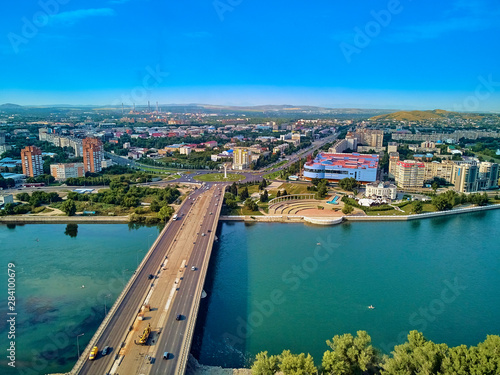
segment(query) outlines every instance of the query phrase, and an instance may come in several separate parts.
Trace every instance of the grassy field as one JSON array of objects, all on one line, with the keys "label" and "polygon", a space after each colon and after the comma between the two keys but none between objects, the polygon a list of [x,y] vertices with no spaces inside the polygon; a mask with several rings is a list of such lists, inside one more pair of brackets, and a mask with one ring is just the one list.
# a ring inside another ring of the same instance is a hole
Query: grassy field
[{"label": "grassy field", "polygon": [[269,173],[264,175],[263,177],[267,179],[277,179],[280,175],[281,171],[274,171],[276,172]]},{"label": "grassy field", "polygon": [[224,174],[222,173],[213,173],[209,174],[205,174],[194,177],[194,179],[198,181],[211,182],[215,182],[236,181],[240,181],[246,178],[245,177],[245,176],[238,174],[236,174],[232,173],[227,175],[227,179],[224,179]]},{"label": "grassy field", "polygon": [[251,211],[244,207],[238,207],[238,208],[230,210],[228,213],[229,216],[262,216],[264,215],[260,212],[258,211]]},{"label": "grassy field", "polygon": [[[367,215],[372,216],[389,216],[398,215],[396,216],[414,214],[413,209],[413,204],[409,204],[405,206],[400,209],[404,211],[403,212],[394,209],[385,211],[369,211],[368,210]],[[435,212],[438,210],[430,203],[423,203],[423,208],[422,213],[426,213]]]},{"label": "grassy field", "polygon": [[264,171],[270,171],[272,169],[277,168],[287,163],[288,161],[289,160],[284,160],[280,162],[275,165],[272,166],[265,169]]},{"label": "grassy field", "polygon": [[[310,185],[302,184],[284,183],[278,188],[281,190],[286,189],[289,195],[290,194],[308,194],[306,193],[314,194],[315,192],[307,190],[307,186],[311,186]],[[275,196],[277,192],[276,190],[271,190],[270,192]]]}]

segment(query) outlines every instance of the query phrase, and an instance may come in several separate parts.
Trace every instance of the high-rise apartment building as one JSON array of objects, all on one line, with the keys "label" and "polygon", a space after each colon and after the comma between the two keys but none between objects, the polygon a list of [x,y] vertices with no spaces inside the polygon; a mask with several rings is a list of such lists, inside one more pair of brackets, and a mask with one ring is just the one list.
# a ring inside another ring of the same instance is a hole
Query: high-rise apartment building
[{"label": "high-rise apartment building", "polygon": [[68,178],[73,178],[82,177],[85,175],[84,164],[82,163],[61,163],[57,164],[50,164],[51,175],[57,180],[62,181]]},{"label": "high-rise apartment building", "polygon": [[86,172],[96,173],[102,171],[102,162],[104,159],[104,150],[102,142],[96,138],[84,138],[83,141],[83,156],[85,173]]},{"label": "high-rise apartment building", "polygon": [[425,169],[424,163],[418,162],[411,160],[407,160],[403,161],[397,161],[395,171],[397,186],[403,188],[419,188],[423,186]]},{"label": "high-rise apartment building", "polygon": [[236,169],[241,170],[249,168],[251,163],[252,157],[252,153],[248,148],[240,147],[235,147],[233,150],[233,169]]},{"label": "high-rise apartment building", "polygon": [[28,146],[21,150],[21,155],[23,174],[29,177],[35,177],[43,174],[43,166],[42,153],[41,149],[35,146]]}]

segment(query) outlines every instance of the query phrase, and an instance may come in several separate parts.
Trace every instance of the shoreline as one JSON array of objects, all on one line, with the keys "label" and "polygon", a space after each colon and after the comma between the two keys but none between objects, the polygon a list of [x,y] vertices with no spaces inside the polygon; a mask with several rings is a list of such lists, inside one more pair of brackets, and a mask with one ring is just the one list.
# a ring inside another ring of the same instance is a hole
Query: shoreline
[{"label": "shoreline", "polygon": [[[500,204],[493,204],[486,206],[480,206],[470,207],[452,210],[409,215],[377,216],[361,216],[313,217],[296,215],[256,216],[247,215],[245,216],[220,216],[219,220],[222,221],[265,222],[296,223],[301,223],[317,225],[335,225],[346,221],[351,222],[392,221],[410,221],[438,217],[469,213],[496,209],[500,209]],[[0,217],[0,224],[29,224],[52,223],[57,224],[78,223],[87,224],[100,223],[104,224],[129,223],[131,219],[127,216],[34,216],[21,216],[13,215],[9,216]]]},{"label": "shoreline", "polygon": [[[419,214],[408,215],[376,216],[343,216],[339,218],[317,217],[317,218],[293,215],[267,216],[221,216],[219,220],[224,221],[264,222],[298,223],[304,223],[320,225],[333,225],[338,224],[344,221],[351,222],[393,221],[409,221],[446,216],[470,213],[475,212],[486,211],[496,209],[500,209],[500,204],[492,204],[494,205],[470,207],[446,211],[441,211]],[[320,222],[324,220],[324,224]]]}]

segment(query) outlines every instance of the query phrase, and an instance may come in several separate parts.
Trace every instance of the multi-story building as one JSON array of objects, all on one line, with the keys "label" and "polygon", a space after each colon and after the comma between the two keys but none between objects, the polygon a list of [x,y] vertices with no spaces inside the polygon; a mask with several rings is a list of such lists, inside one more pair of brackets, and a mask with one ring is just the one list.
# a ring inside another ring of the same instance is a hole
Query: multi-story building
[{"label": "multi-story building", "polygon": [[446,182],[451,183],[454,175],[456,164],[449,160],[446,160],[442,162],[433,161],[435,162],[425,162],[424,165],[425,166],[424,171],[424,182],[433,180],[435,177],[444,179]]},{"label": "multi-story building", "polygon": [[84,163],[60,163],[58,164],[51,164],[50,167],[51,174],[56,180],[63,181],[69,178],[74,178],[81,177],[85,176]]},{"label": "multi-story building", "polygon": [[396,182],[398,187],[403,188],[419,188],[423,186],[424,181],[425,167],[424,163],[418,162],[411,160],[407,160],[403,161],[397,161],[395,169],[395,176]]},{"label": "multi-story building", "polygon": [[392,179],[395,179],[397,171],[397,163],[400,159],[399,158],[399,153],[397,152],[393,152],[389,153],[389,164],[388,177]]},{"label": "multi-story building", "polygon": [[498,188],[499,170],[499,164],[495,163],[487,162],[483,162],[479,164],[478,179],[478,190],[485,190]]},{"label": "multi-story building", "polygon": [[304,171],[303,175],[305,179],[310,180],[314,178],[326,179],[332,181],[337,181],[351,177],[360,182],[373,182],[377,180],[377,176],[379,159],[379,155],[362,155],[357,153],[347,154],[339,154],[319,153],[313,161],[307,162],[304,166]]},{"label": "multi-story building", "polygon": [[333,146],[329,148],[328,152],[333,154],[338,153],[345,153],[343,152],[349,149],[352,151],[357,151],[357,138],[353,136],[348,134],[345,139],[337,140]]},{"label": "multi-story building", "polygon": [[252,153],[248,148],[240,147],[235,147],[233,150],[233,169],[236,169],[241,170],[249,168],[251,163],[252,157]]},{"label": "multi-story building", "polygon": [[41,149],[35,146],[28,146],[21,150],[21,155],[23,174],[29,177],[35,177],[43,174],[43,166],[42,153]]},{"label": "multi-story building", "polygon": [[285,143],[274,147],[273,149],[273,153],[284,152],[284,150],[288,148],[289,146],[289,144],[287,143]]},{"label": "multi-story building", "polygon": [[395,152],[397,152],[398,144],[399,143],[393,142],[389,142],[387,147],[387,151],[389,154]]},{"label": "multi-story building", "polygon": [[102,142],[96,138],[84,138],[83,141],[83,156],[85,173],[86,172],[96,173],[102,171],[102,162],[104,159],[104,151]]},{"label": "multi-story building", "polygon": [[368,129],[362,128],[364,129],[357,129],[354,135],[359,143],[367,145],[373,147],[383,147],[383,131],[381,130]]},{"label": "multi-story building", "polygon": [[478,191],[478,181],[477,179],[479,170],[478,166],[474,163],[470,163],[464,162],[456,165],[453,181],[454,186],[456,191],[461,193],[470,192],[474,192]]},{"label": "multi-story building", "polygon": [[399,161],[399,156],[395,153],[390,155],[389,172],[390,177],[394,176],[396,182],[399,187],[404,188],[423,187],[424,183],[432,181],[435,177],[443,179],[454,186],[454,190],[465,193],[498,188],[499,171],[499,167],[498,163],[480,162],[476,160],[460,161],[454,161],[446,160],[442,162],[418,162],[411,160]]},{"label": "multi-story building", "polygon": [[376,181],[378,182],[369,183],[366,185],[366,189],[365,196],[367,197],[384,198],[388,198],[392,200],[396,199],[397,195],[397,189],[396,185],[386,182]]},{"label": "multi-story building", "polygon": [[179,148],[179,151],[181,155],[190,155],[190,154],[192,150],[192,148],[188,146],[183,146]]}]

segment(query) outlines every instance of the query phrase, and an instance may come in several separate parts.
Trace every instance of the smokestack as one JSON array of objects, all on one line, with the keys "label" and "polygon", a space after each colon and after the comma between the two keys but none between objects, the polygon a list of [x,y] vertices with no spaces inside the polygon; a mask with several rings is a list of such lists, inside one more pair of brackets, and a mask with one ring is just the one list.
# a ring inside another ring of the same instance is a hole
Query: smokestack
[{"label": "smokestack", "polygon": [[133,103],[133,111],[135,114],[135,103]]},{"label": "smokestack", "polygon": [[124,114],[124,106],[122,102],[122,117]]},{"label": "smokestack", "polygon": [[150,106],[150,102],[148,99],[148,113],[152,112],[151,111]]}]

